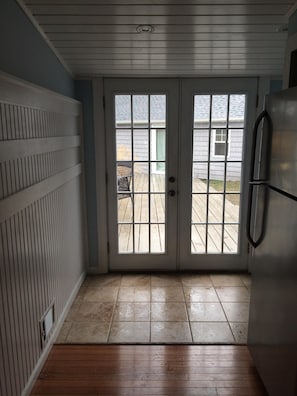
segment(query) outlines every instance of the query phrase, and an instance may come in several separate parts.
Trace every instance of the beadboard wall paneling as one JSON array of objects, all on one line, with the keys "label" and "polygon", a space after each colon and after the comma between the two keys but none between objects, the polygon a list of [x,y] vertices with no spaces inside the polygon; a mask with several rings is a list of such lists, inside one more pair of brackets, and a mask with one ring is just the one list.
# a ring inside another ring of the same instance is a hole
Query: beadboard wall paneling
[{"label": "beadboard wall paneling", "polygon": [[[73,167],[79,163],[79,150],[67,149],[60,151],[21,157],[11,160],[1,161],[0,166],[0,180],[1,184],[0,191],[0,199],[3,199],[25,189],[61,172],[65,169]],[[2,145],[0,142],[0,148]]]},{"label": "beadboard wall paneling", "polygon": [[0,278],[0,384],[1,396],[18,396],[22,394],[43,353],[40,332],[40,321],[50,305],[54,304],[55,328],[59,324],[64,310],[76,285],[84,272],[86,253],[84,238],[84,215],[82,186],[83,182],[81,152],[81,106],[78,102],[7,76],[0,74]]}]

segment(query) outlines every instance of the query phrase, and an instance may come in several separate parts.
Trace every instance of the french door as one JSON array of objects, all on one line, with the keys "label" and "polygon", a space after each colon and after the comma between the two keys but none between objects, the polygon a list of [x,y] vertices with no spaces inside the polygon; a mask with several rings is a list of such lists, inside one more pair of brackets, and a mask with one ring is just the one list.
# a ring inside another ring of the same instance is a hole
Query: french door
[{"label": "french door", "polygon": [[256,91],[256,79],[106,79],[105,83],[108,192],[107,202],[108,210],[109,262],[110,270],[175,270],[179,269],[222,270],[244,270],[247,265],[247,242],[245,236],[245,206],[250,130],[254,115]]},{"label": "french door", "polygon": [[176,190],[177,186],[178,156],[178,108],[179,88],[178,81],[168,80],[144,80],[114,79],[105,81],[106,112],[108,187],[108,213],[109,225],[110,269],[135,269],[139,270],[152,269],[175,270],[177,263],[176,247],[177,235],[177,197]]}]

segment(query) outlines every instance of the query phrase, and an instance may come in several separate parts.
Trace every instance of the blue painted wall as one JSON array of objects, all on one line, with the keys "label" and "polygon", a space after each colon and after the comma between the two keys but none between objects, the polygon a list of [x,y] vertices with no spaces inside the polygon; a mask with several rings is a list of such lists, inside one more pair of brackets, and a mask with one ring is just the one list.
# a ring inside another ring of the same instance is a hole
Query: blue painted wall
[{"label": "blue painted wall", "polygon": [[89,244],[89,266],[98,267],[97,226],[96,187],[95,179],[96,175],[94,143],[93,106],[92,81],[74,81],[70,75],[36,29],[15,0],[0,0],[0,70],[17,77],[54,91],[81,101],[83,106],[84,140],[86,178],[87,208]]},{"label": "blue painted wall", "polygon": [[0,0],[0,70],[25,80],[52,90],[70,97],[74,97],[74,82],[71,76],[67,71],[36,29],[15,0]]},{"label": "blue painted wall", "polygon": [[75,87],[76,99],[82,102],[83,108],[83,118],[84,140],[84,154],[86,186],[87,221],[88,229],[89,267],[98,267],[98,242],[97,219],[96,183],[96,171],[95,152],[94,129],[93,98],[93,94],[92,81],[88,80],[79,80],[75,82]]}]

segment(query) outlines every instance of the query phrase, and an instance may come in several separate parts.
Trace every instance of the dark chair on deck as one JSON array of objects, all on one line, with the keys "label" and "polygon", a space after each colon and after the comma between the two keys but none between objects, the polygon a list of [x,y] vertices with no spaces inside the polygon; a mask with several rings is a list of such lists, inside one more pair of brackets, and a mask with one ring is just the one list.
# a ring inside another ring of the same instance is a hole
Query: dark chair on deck
[{"label": "dark chair on deck", "polygon": [[132,163],[128,161],[118,161],[117,164],[117,185],[118,199],[129,198],[133,199],[132,198],[131,186],[132,178]]}]

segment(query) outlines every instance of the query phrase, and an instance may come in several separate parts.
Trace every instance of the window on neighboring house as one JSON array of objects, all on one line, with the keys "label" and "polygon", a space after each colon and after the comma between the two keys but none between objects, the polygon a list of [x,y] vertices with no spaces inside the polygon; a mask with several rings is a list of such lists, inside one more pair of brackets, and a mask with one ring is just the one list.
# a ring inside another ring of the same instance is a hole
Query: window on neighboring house
[{"label": "window on neighboring house", "polygon": [[227,152],[227,157],[229,154],[229,148],[230,136],[230,132],[229,130],[228,139],[228,143],[227,140],[227,129],[216,129],[214,135],[214,146],[213,155],[216,156],[226,157],[225,156]]},{"label": "window on neighboring house", "polygon": [[157,161],[152,163],[152,172],[155,173],[165,173],[166,148],[166,130],[164,129],[152,129],[152,140],[151,144],[152,150],[152,161]]},{"label": "window on neighboring house", "polygon": [[[165,140],[166,138],[166,134],[164,129],[159,129],[161,130],[156,130],[156,160],[159,161],[165,161],[166,153],[166,144]],[[163,162],[158,162],[157,165],[157,171],[165,172],[165,163]]]}]

